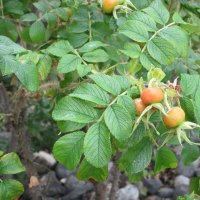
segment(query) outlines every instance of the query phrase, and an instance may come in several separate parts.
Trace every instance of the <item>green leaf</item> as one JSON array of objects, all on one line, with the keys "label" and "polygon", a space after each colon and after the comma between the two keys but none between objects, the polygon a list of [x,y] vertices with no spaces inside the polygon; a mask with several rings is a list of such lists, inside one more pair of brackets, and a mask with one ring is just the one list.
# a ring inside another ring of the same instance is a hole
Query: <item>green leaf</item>
[{"label": "green leaf", "polygon": [[129,113],[132,119],[136,118],[135,117],[136,108],[132,98],[126,95],[125,95],[118,97],[118,99],[117,103],[120,105],[124,106],[124,107]]},{"label": "green leaf", "polygon": [[[156,67],[161,67],[161,64],[157,62],[154,58],[152,58],[148,52],[143,52],[145,53],[142,53],[140,57],[140,61],[144,68],[148,70],[149,70],[153,67],[155,66]],[[138,69],[138,66],[137,67]]]},{"label": "green leaf", "polygon": [[66,40],[60,40],[56,42],[55,42],[46,49],[48,53],[52,54],[53,55],[58,57],[62,57],[69,53],[70,52],[74,50],[70,43]]},{"label": "green leaf", "polygon": [[25,52],[27,53],[19,56],[17,56],[17,60],[21,63],[34,62],[32,63],[37,64],[38,63],[40,58],[40,54],[36,53],[37,52],[27,51],[29,52]]},{"label": "green leaf", "polygon": [[193,162],[198,159],[200,153],[199,148],[198,146],[193,145],[185,144],[182,150],[181,157],[184,164],[184,165],[188,165],[192,163]]},{"label": "green leaf", "polygon": [[76,175],[79,180],[83,180],[94,179],[96,181],[101,182],[106,180],[108,175],[108,166],[105,166],[101,168],[96,168],[92,165],[89,163],[88,163],[86,159],[84,159],[81,164],[77,172],[77,175]]},{"label": "green leaf", "polygon": [[51,12],[44,14],[43,18],[45,19],[50,27],[54,27],[55,26],[57,21],[57,17],[56,14],[55,14]]},{"label": "green leaf", "polygon": [[14,41],[16,41],[18,37],[18,33],[17,30],[16,25],[9,20],[10,19],[4,18],[6,19],[0,19],[0,35],[2,35],[6,36],[10,38]]},{"label": "green leaf", "polygon": [[100,47],[103,47],[108,46],[108,45],[99,41],[91,41],[85,44],[85,45],[80,48],[79,47],[79,52],[83,53],[88,52],[94,51],[96,49]]},{"label": "green leaf", "polygon": [[139,143],[132,147],[127,150],[122,156],[119,161],[119,165],[120,169],[126,171],[127,173],[131,173],[131,174],[140,172],[144,170],[150,163],[152,155],[152,144],[148,137],[144,137]]},{"label": "green leaf", "polygon": [[165,6],[163,4],[161,0],[154,0],[150,5],[150,6],[142,10],[145,12],[149,15],[158,23],[162,25],[164,25],[168,22],[169,18],[169,13]]},{"label": "green leaf", "polygon": [[105,166],[109,164],[108,163],[111,157],[112,151],[110,139],[110,133],[107,127],[102,123],[96,123],[89,128],[84,140],[84,154],[87,161],[92,165],[97,168],[100,168]]},{"label": "green leaf", "polygon": [[57,69],[59,73],[68,73],[75,70],[81,63],[81,59],[77,56],[72,54],[68,54],[64,56],[60,59],[60,60],[58,64]]},{"label": "green leaf", "polygon": [[28,13],[20,17],[20,20],[23,22],[30,22],[38,20],[37,19],[37,15],[36,15],[33,13]]},{"label": "green leaf", "polygon": [[19,158],[17,154],[15,153],[10,153],[6,154],[4,156],[0,157],[0,174],[16,174],[24,171],[25,169],[21,163]]},{"label": "green leaf", "polygon": [[4,56],[0,56],[0,69],[3,76],[11,74],[15,72],[21,64],[15,60],[13,59],[16,59],[12,56],[6,55]]},{"label": "green leaf", "polygon": [[4,8],[4,12],[9,13],[9,15],[14,16],[19,16],[24,14],[23,10],[23,6],[22,2],[18,1],[6,1],[3,6]]},{"label": "green leaf", "polygon": [[142,65],[139,64],[137,59],[133,59],[129,61],[128,68],[128,73],[135,75],[137,73],[142,69]]},{"label": "green leaf", "polygon": [[60,6],[61,6],[61,1],[59,0],[51,0],[48,2],[49,4],[50,5],[55,8],[56,8]]},{"label": "green leaf", "polygon": [[192,95],[194,97],[196,93],[199,88],[200,82],[200,76],[196,74],[192,75],[186,74],[181,74],[181,81],[180,83],[181,87],[181,91],[182,91],[184,95]]},{"label": "green leaf", "polygon": [[189,121],[194,121],[194,103],[191,99],[186,96],[182,97],[184,98],[180,98],[180,102],[181,106],[185,112],[186,114],[186,120],[188,117]]},{"label": "green leaf", "polygon": [[90,78],[100,87],[106,91],[114,95],[116,95],[120,94],[121,90],[121,87],[117,80],[113,77],[103,74],[97,73],[99,74],[95,74],[89,75],[89,79]]},{"label": "green leaf", "polygon": [[3,200],[12,200],[16,198],[17,197],[21,196],[21,195],[24,191],[23,185],[19,182],[15,180],[9,179],[8,180],[4,180],[0,181],[0,199]]},{"label": "green leaf", "polygon": [[109,58],[108,54],[103,50],[99,49],[98,49],[96,50],[95,50],[91,52],[84,53],[82,57],[85,61],[95,63],[102,62],[106,62]]},{"label": "green leaf", "polygon": [[140,11],[134,11],[136,12],[132,12],[128,17],[128,20],[133,20],[138,21],[145,27],[147,31],[156,31],[157,29],[155,21],[148,15]]},{"label": "green leaf", "polygon": [[37,21],[35,22],[31,25],[31,26],[29,30],[29,34],[32,41],[36,43],[38,43],[44,41],[45,37],[45,29],[44,25],[41,21]]},{"label": "green leaf", "polygon": [[37,65],[41,79],[41,80],[45,80],[49,74],[51,69],[52,61],[51,57],[50,56],[46,54],[46,55],[41,54],[40,57],[40,59]]},{"label": "green leaf", "polygon": [[130,80],[126,77],[128,76],[117,75],[113,75],[113,79],[114,77],[118,82],[123,90],[128,90],[126,89],[130,88],[131,84]]},{"label": "green leaf", "polygon": [[147,44],[147,48],[150,55],[156,60],[160,63],[164,65],[172,64],[174,61],[176,57],[176,52],[174,48],[168,41],[164,39],[159,37],[155,37],[154,39],[150,40]]},{"label": "green leaf", "polygon": [[109,129],[112,135],[119,141],[128,139],[130,137],[132,129],[132,120],[131,116],[127,110],[122,106],[118,104],[114,104],[112,105],[106,109],[104,118],[105,120],[105,122]]},{"label": "green leaf", "polygon": [[86,21],[82,21],[81,23],[78,21],[73,21],[72,25],[71,23],[70,26],[67,27],[67,31],[71,32],[72,33],[82,33],[88,31],[89,25],[88,27],[88,22]]},{"label": "green leaf", "polygon": [[80,77],[84,77],[85,76],[90,72],[91,72],[92,68],[90,66],[86,65],[79,65],[77,68],[77,73],[78,73]]},{"label": "green leaf", "polygon": [[157,174],[159,172],[164,170],[168,168],[176,168],[178,164],[177,158],[176,157],[174,153],[167,147],[163,147],[157,151],[156,156],[154,172]]},{"label": "green leaf", "polygon": [[175,22],[179,24],[186,24],[188,23],[184,21],[181,17],[178,12],[176,12],[172,15],[174,16],[172,17],[174,22]]},{"label": "green leaf", "polygon": [[194,113],[197,123],[200,124],[200,93],[199,86],[194,99],[195,100],[194,105]]},{"label": "green leaf", "polygon": [[178,54],[182,57],[186,57],[188,55],[189,47],[189,42],[187,33],[182,29],[178,26],[173,26],[169,27],[160,31],[159,34],[162,38],[166,39],[169,43],[171,43],[176,50]]},{"label": "green leaf", "polygon": [[70,121],[57,121],[57,124],[60,131],[64,133],[71,132],[82,129],[86,124],[82,123],[78,123]]},{"label": "green leaf", "polygon": [[128,181],[131,183],[136,183],[142,180],[144,176],[144,173],[143,172],[139,172],[139,173],[132,174],[128,174]]},{"label": "green leaf", "polygon": [[152,67],[148,73],[147,75],[148,81],[153,80],[151,79],[155,79],[159,81],[162,81],[166,75],[163,71],[162,69],[158,68]]},{"label": "green leaf", "polygon": [[27,26],[23,28],[21,32],[21,36],[22,40],[28,44],[32,44],[32,41],[29,34],[30,26]]},{"label": "green leaf", "polygon": [[54,120],[60,121],[67,120],[80,123],[88,123],[97,120],[98,114],[97,116],[97,111],[89,104],[82,100],[75,98],[67,96],[58,101],[53,111],[52,115]]},{"label": "green leaf", "polygon": [[47,13],[49,9],[48,4],[42,1],[39,1],[32,4],[39,10],[45,13],[46,11]]},{"label": "green leaf", "polygon": [[176,200],[197,200],[199,199],[199,196],[197,195],[200,195],[200,186],[199,188],[200,182],[200,177],[191,177],[190,182],[190,187],[189,185],[190,193],[192,194],[182,197],[185,199],[182,199],[180,196],[180,199],[179,198]]},{"label": "green leaf", "polygon": [[67,21],[69,17],[66,10],[64,9],[66,8],[60,7],[58,8],[57,8],[53,10],[57,15],[57,16],[61,18],[62,20]]},{"label": "green leaf", "polygon": [[0,55],[16,54],[21,53],[26,51],[26,49],[25,49],[19,45],[15,43],[7,37],[3,36],[0,35]]},{"label": "green leaf", "polygon": [[128,144],[129,142],[129,146],[131,146],[131,147],[136,145],[137,144],[143,139],[146,134],[146,131],[143,123],[140,123],[129,139]]},{"label": "green leaf", "polygon": [[81,84],[74,92],[69,95],[75,97],[76,97],[81,99],[93,102],[97,104],[105,106],[109,104],[109,95],[99,87],[97,85],[88,83],[83,83],[85,84]]},{"label": "green leaf", "polygon": [[148,32],[146,28],[141,22],[134,20],[129,20],[124,23],[122,27],[121,26],[119,31],[120,33],[125,35],[131,39],[136,41],[139,42],[147,42],[149,38],[149,36]]},{"label": "green leaf", "polygon": [[38,90],[39,85],[38,68],[34,63],[30,62],[22,64],[21,64],[15,72],[15,74],[20,81],[24,86],[26,88],[30,91],[34,92]]},{"label": "green leaf", "polygon": [[77,166],[80,160],[81,156],[83,152],[83,143],[85,135],[85,133],[80,131],[65,135],[58,139],[54,145],[53,149],[53,153],[56,159],[67,168],[67,169],[72,170]]},{"label": "green leaf", "polygon": [[140,46],[138,44],[132,43],[126,43],[124,47],[124,50],[120,50],[121,52],[130,57],[134,59],[134,58],[138,58],[140,56],[141,52]]},{"label": "green leaf", "polygon": [[88,34],[84,33],[77,34],[71,33],[73,34],[68,34],[67,38],[70,43],[75,48],[79,47],[86,43],[88,40]]},{"label": "green leaf", "polygon": [[195,33],[195,34],[199,34],[200,32],[200,26],[198,24],[194,24],[186,23],[188,24],[183,24],[180,26],[190,34]]}]

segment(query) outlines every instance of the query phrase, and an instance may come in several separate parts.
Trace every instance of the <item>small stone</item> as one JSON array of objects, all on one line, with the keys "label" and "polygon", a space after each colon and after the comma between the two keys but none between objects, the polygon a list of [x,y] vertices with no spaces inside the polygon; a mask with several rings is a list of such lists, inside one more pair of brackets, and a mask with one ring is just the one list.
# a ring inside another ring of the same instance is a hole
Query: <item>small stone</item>
[{"label": "small stone", "polygon": [[116,196],[117,196],[117,200],[138,200],[139,196],[139,191],[137,187],[133,185],[129,185],[131,184],[128,185],[123,188],[119,189]]},{"label": "small stone", "polygon": [[65,168],[66,167],[60,164],[57,164],[55,171],[57,176],[59,179],[68,178],[69,177],[71,173]]},{"label": "small stone", "polygon": [[68,194],[62,197],[61,200],[75,200],[82,199],[78,197],[80,197],[85,194],[85,193],[93,190],[93,186],[92,184],[88,182],[89,183],[85,183],[84,185],[78,187],[72,191]]},{"label": "small stone", "polygon": [[182,161],[180,161],[178,166],[177,171],[178,173],[187,177],[192,177],[194,175],[195,171],[195,165],[192,164],[185,166]]},{"label": "small stone", "polygon": [[196,169],[196,176],[199,177],[200,175],[200,168]]},{"label": "small stone", "polygon": [[39,162],[37,163],[44,162],[45,162],[48,167],[53,167],[56,163],[56,161],[52,154],[50,154],[44,151],[40,151],[37,153],[38,152],[34,153],[34,158]]},{"label": "small stone", "polygon": [[112,163],[114,162],[109,162],[108,167],[109,172],[112,168],[114,164]]},{"label": "small stone", "polygon": [[190,179],[188,177],[181,175],[180,175],[176,177],[174,183],[175,187],[177,187],[181,185],[186,185],[187,187],[190,183]]},{"label": "small stone", "polygon": [[149,196],[146,198],[144,199],[147,200],[160,200],[162,199],[158,196],[154,195],[153,196]]},{"label": "small stone", "polygon": [[189,194],[189,186],[185,185],[180,185],[176,187],[174,191],[173,199],[177,199],[178,196],[184,196],[185,194]]},{"label": "small stone", "polygon": [[85,182],[83,181],[78,180],[75,176],[71,175],[71,176],[67,178],[65,183],[66,187],[67,187],[71,190],[73,190],[77,188],[80,188],[85,185]]},{"label": "small stone", "polygon": [[149,190],[147,191],[151,194],[156,194],[158,191],[163,185],[164,184],[160,181],[162,180],[156,179],[145,179],[144,182],[144,186]]},{"label": "small stone", "polygon": [[35,168],[40,176],[47,174],[49,170],[49,167],[47,167],[46,162],[46,161],[41,162],[41,161],[38,160],[33,163],[33,164]]},{"label": "small stone", "polygon": [[172,188],[166,187],[162,187],[164,188],[160,188],[158,192],[159,196],[163,198],[172,197],[174,192],[174,189]]},{"label": "small stone", "polygon": [[68,192],[66,188],[62,185],[56,177],[55,172],[51,171],[46,175],[46,176],[41,179],[41,183],[42,181],[44,185],[46,181],[46,184],[45,195],[48,197],[60,196],[64,195]]}]

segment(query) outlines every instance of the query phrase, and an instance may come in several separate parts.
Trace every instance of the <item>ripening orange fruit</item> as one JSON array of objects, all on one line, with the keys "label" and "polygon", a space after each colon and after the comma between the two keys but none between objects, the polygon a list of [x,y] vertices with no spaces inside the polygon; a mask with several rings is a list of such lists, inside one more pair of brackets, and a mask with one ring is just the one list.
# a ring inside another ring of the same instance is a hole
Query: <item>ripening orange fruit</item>
[{"label": "ripening orange fruit", "polygon": [[164,98],[164,94],[162,90],[160,88],[156,87],[149,87],[151,88],[147,88],[143,90],[141,94],[141,98],[144,104],[149,105],[153,103],[160,103]]},{"label": "ripening orange fruit", "polygon": [[136,98],[135,100],[134,98],[134,102],[136,107],[136,114],[140,115],[144,110],[146,107],[147,106],[143,103],[141,98]]},{"label": "ripening orange fruit", "polygon": [[181,124],[185,119],[185,114],[184,110],[180,107],[174,107],[168,112],[166,113],[168,114],[163,117],[163,121],[166,126],[170,128],[174,128]]},{"label": "ripening orange fruit", "polygon": [[121,3],[121,0],[103,0],[102,8],[105,13],[111,13],[113,11],[114,7]]}]

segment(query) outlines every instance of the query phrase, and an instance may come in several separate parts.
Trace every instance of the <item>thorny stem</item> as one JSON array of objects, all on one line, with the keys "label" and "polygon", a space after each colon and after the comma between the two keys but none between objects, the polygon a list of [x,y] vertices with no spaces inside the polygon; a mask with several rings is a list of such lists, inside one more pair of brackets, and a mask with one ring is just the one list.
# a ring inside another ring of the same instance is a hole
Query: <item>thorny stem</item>
[{"label": "thorny stem", "polygon": [[4,9],[3,11],[4,7],[3,4],[3,0],[0,1],[1,2],[1,6],[0,9],[1,7],[2,18],[4,18]]},{"label": "thorny stem", "polygon": [[[116,102],[119,96],[122,96],[126,94],[128,92],[126,91],[120,94],[114,99],[113,100],[108,106],[107,109],[109,107]],[[107,110],[105,110],[97,121],[98,122],[102,121],[103,117],[104,119],[105,111]]]},{"label": "thorny stem", "polygon": [[[175,22],[173,22],[169,24],[160,29],[153,34],[144,46],[141,51],[142,54],[145,50],[146,50],[148,42],[149,42],[153,39],[154,39],[157,34],[161,31],[175,24]],[[139,60],[138,58],[135,62],[134,67],[136,67],[139,61]]]}]

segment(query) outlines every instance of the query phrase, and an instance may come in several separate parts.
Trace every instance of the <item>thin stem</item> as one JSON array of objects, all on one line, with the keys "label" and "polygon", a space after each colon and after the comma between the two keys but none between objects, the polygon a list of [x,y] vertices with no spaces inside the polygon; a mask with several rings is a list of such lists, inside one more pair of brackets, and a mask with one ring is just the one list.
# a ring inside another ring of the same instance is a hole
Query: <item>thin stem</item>
[{"label": "thin stem", "polygon": [[[141,51],[142,54],[145,50],[146,50],[148,42],[149,42],[156,37],[157,34],[161,31],[175,24],[175,22],[173,22],[169,24],[160,29],[153,34],[144,46]],[[139,60],[138,58],[135,62],[134,67],[136,67],[139,61]]]},{"label": "thin stem", "polygon": [[87,64],[80,55],[76,49],[75,51],[73,51],[82,61],[86,66]]},{"label": "thin stem", "polygon": [[110,67],[102,71],[104,72],[101,73],[106,73],[110,71],[110,70],[115,68],[117,66],[121,64],[127,64],[127,62],[123,62],[125,63],[118,63],[114,65],[113,65]]},{"label": "thin stem", "polygon": [[156,141],[151,132],[150,129],[148,121],[148,117],[145,122],[144,120],[145,127],[147,132],[149,136],[152,141],[156,146],[158,149],[159,146]]},{"label": "thin stem", "polygon": [[4,9],[3,11],[4,7],[3,4],[3,0],[1,0],[1,10],[2,18],[4,18]]},{"label": "thin stem", "polygon": [[168,101],[167,97],[167,93],[165,93],[164,97],[164,101],[168,110],[168,112],[171,108]]},{"label": "thin stem", "polygon": [[[109,107],[116,102],[119,96],[122,96],[126,94],[128,92],[126,91],[120,94],[114,99],[113,100],[108,106],[107,109]],[[97,121],[98,122],[102,121],[104,117],[106,109],[105,110]]]}]

